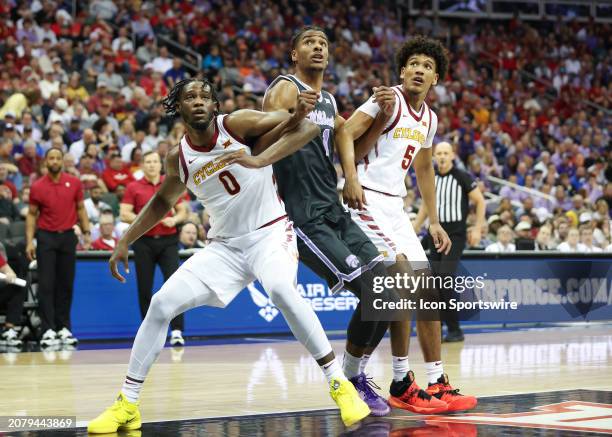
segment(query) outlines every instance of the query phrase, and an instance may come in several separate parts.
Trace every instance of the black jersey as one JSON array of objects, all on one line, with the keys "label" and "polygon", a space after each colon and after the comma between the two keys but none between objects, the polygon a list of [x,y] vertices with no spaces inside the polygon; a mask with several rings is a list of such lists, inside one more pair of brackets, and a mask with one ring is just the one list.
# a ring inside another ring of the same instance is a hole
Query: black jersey
[{"label": "black jersey", "polygon": [[449,172],[443,175],[436,169],[435,177],[436,195],[436,203],[439,221],[444,230],[449,234],[454,233],[466,233],[466,222],[469,210],[469,193],[473,190],[477,188],[476,182],[468,173],[453,166]]},{"label": "black jersey", "polygon": [[[309,120],[318,125],[321,130],[320,135],[303,146],[300,150],[273,164],[274,173],[277,183],[279,193],[284,202],[288,216],[297,226],[304,224],[321,215],[332,206],[340,205],[337,189],[337,177],[333,162],[334,154],[334,128],[337,109],[334,97],[326,91],[321,91],[321,95],[313,110],[309,115]],[[300,91],[312,89],[293,75],[280,75],[269,85],[268,90],[282,80],[292,81]]]}]

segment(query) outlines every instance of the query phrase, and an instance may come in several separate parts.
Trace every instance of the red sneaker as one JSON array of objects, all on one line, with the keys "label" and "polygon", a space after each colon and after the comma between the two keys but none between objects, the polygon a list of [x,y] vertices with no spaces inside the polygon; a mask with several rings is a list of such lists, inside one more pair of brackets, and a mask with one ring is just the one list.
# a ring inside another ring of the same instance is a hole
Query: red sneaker
[{"label": "red sneaker", "polygon": [[477,404],[477,400],[476,397],[463,395],[459,394],[459,389],[455,389],[449,384],[448,375],[444,374],[438,379],[437,383],[430,384],[426,390],[428,394],[448,404],[448,412],[456,411],[469,410],[475,408]]},{"label": "red sneaker", "polygon": [[390,389],[389,405],[393,407],[410,411],[419,414],[436,414],[446,412],[448,408],[447,403],[432,396],[423,390],[416,384],[413,371],[408,371],[406,377],[401,381],[392,381]]}]

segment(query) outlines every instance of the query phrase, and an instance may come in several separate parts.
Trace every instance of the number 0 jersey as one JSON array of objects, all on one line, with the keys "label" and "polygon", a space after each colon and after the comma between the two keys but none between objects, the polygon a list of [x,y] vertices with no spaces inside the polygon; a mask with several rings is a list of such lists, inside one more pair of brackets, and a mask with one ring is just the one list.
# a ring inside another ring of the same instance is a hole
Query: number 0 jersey
[{"label": "number 0 jersey", "polygon": [[[358,178],[364,188],[395,196],[403,197],[407,194],[404,180],[414,158],[421,148],[431,148],[437,128],[437,116],[425,102],[418,113],[411,108],[401,86],[401,84],[392,88],[395,95],[395,103],[394,112],[374,146],[362,161],[358,162]],[[357,109],[374,118],[381,109],[372,97]]]},{"label": "number 0 jersey", "polygon": [[[322,133],[292,154],[273,164],[274,172],[277,182],[279,192],[285,204],[290,219],[294,222],[295,226],[300,226],[318,217],[335,205],[340,206],[337,190],[337,177],[333,162],[334,152],[334,128],[337,109],[334,97],[326,91],[322,90],[320,97],[308,117],[312,122],[318,125]],[[299,80],[296,76],[290,75],[285,76],[280,75],[269,86],[267,92],[279,82],[286,79],[295,85],[299,92],[313,88]]]},{"label": "number 0 jersey", "polygon": [[274,185],[272,167],[268,166],[260,169],[251,169],[235,164],[225,166],[218,164],[218,159],[226,153],[242,150],[251,155],[251,151],[244,141],[229,131],[225,121],[227,115],[219,115],[213,120],[215,132],[210,144],[206,146],[195,146],[185,134],[179,143],[179,177],[204,206],[210,217],[211,228],[208,234],[209,238],[219,237],[226,238],[241,236],[272,223],[286,216],[286,212]]}]

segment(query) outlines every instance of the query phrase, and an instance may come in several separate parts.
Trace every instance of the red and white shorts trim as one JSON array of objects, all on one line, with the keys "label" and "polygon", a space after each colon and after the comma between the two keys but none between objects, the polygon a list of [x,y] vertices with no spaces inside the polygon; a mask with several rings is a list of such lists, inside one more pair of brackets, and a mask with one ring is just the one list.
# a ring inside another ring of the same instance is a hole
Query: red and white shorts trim
[{"label": "red and white shorts trim", "polygon": [[409,217],[403,208],[403,199],[368,190],[365,192],[367,204],[365,211],[350,209],[352,218],[370,239],[385,258],[385,262],[394,263],[397,255],[401,254],[405,255],[414,270],[421,270],[429,267],[428,259],[414,230]]}]

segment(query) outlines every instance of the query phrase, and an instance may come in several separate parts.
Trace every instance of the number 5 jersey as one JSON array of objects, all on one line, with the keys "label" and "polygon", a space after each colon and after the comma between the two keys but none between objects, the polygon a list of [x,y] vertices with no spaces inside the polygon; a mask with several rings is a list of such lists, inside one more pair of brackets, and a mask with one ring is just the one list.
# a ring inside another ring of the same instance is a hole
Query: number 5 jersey
[{"label": "number 5 jersey", "polygon": [[[392,88],[395,95],[395,105],[393,113],[374,146],[357,167],[359,180],[363,187],[377,192],[394,196],[405,197],[407,193],[404,180],[414,158],[421,148],[431,148],[434,136],[437,129],[437,116],[424,101],[419,112],[411,108],[401,86],[401,84]],[[380,110],[379,106],[372,97],[357,109],[375,119]]]}]

